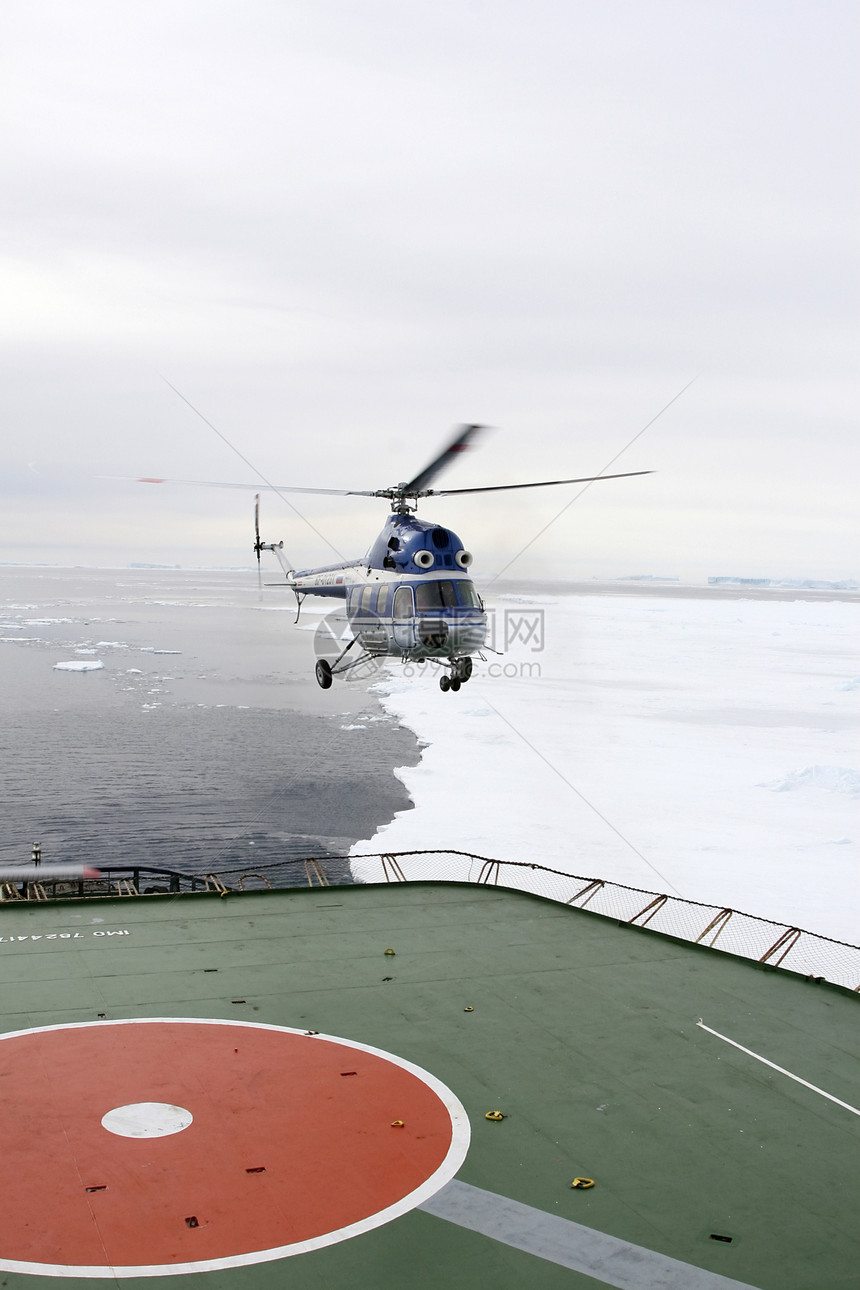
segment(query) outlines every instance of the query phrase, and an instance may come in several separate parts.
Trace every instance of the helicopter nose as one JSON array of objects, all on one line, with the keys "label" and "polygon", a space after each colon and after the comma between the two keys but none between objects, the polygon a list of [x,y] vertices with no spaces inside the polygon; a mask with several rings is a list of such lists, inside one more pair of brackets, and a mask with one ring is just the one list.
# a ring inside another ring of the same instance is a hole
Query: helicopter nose
[{"label": "helicopter nose", "polygon": [[418,626],[418,636],[421,644],[430,648],[440,649],[445,646],[449,636],[448,624],[443,620],[432,621],[422,620]]},{"label": "helicopter nose", "polygon": [[487,632],[486,620],[483,615],[478,619],[472,619],[455,621],[449,624],[450,628],[447,640],[448,646],[455,651],[469,653],[481,649],[485,644]]}]

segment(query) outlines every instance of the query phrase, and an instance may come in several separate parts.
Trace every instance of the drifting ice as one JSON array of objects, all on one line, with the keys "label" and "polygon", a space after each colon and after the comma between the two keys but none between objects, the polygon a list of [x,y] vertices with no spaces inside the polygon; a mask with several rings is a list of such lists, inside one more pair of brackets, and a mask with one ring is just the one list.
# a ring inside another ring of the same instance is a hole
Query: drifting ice
[{"label": "drifting ice", "polygon": [[860,797],[860,773],[849,768],[830,766],[813,765],[790,773],[781,779],[758,785],[776,792],[789,791],[807,786],[818,787],[852,797]]}]

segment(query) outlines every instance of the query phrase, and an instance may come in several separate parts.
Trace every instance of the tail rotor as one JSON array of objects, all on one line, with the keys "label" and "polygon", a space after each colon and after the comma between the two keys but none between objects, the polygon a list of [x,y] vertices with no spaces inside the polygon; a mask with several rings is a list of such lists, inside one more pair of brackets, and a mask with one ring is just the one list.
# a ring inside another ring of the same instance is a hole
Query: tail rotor
[{"label": "tail rotor", "polygon": [[273,553],[277,559],[286,578],[288,583],[292,584],[293,571],[283,552],[283,541],[276,543],[262,542],[260,530],[260,496],[258,493],[255,498],[254,519],[254,527],[255,539],[253,549],[257,558],[258,581],[258,587],[261,593],[263,587],[262,578],[261,555],[262,551],[268,551]]},{"label": "tail rotor", "polygon": [[261,553],[263,546],[261,541],[259,520],[260,510],[260,496],[258,492],[255,497],[254,519],[255,531],[255,537],[254,550],[256,554],[258,578],[258,590],[262,593]]}]

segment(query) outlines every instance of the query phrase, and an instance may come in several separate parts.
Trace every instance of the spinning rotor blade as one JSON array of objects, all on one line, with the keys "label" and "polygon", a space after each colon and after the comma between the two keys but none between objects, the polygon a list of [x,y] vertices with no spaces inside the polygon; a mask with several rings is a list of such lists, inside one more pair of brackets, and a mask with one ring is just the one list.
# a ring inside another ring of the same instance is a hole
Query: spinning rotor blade
[{"label": "spinning rotor blade", "polygon": [[259,563],[260,555],[259,514],[259,496],[261,491],[318,495],[375,497],[390,500],[393,510],[415,510],[414,506],[409,506],[406,499],[463,495],[595,482],[646,475],[653,471],[640,471],[515,484],[435,490],[426,486],[448,466],[455,456],[469,448],[473,440],[484,427],[477,424],[469,424],[461,427],[445,449],[408,483],[400,483],[388,488],[372,490],[346,490],[288,485],[257,484],[144,477],[123,481],[156,484],[168,484],[233,489],[253,489],[257,494],[255,513],[256,550]]},{"label": "spinning rotor blade", "polygon": [[455,437],[447,447],[415,477],[409,483],[397,486],[397,491],[406,496],[421,495],[429,484],[453,459],[456,455],[467,450],[472,440],[483,427],[476,424],[461,426]]},{"label": "spinning rotor blade", "polygon": [[260,504],[260,496],[257,492],[255,499],[254,517],[255,531],[255,542],[254,549],[256,554],[258,570],[258,590],[262,591],[261,552],[262,547],[259,524]]},{"label": "spinning rotor blade", "polygon": [[102,476],[98,478],[113,479],[122,482],[139,482],[151,484],[165,484],[222,488],[261,491],[285,492],[340,496],[354,495],[371,497],[378,496],[378,492],[370,490],[340,490],[325,488],[314,488],[280,485],[185,480],[150,477],[107,477]]},{"label": "spinning rotor blade", "polygon": [[483,427],[473,424],[460,427],[454,438],[439,455],[409,482],[378,490],[339,490],[327,488],[315,488],[292,486],[226,483],[211,481],[174,480],[162,478],[146,477],[138,478],[135,482],[155,484],[171,484],[240,489],[252,488],[256,490],[338,496],[385,497],[427,495],[427,485],[460,453],[467,450],[472,440]]},{"label": "spinning rotor blade", "polygon": [[516,484],[443,490],[428,490],[421,495],[428,496],[444,496],[460,494],[469,494],[560,485],[568,484],[598,482],[605,480],[647,475],[654,472],[646,469],[646,471],[628,472],[590,477]]}]

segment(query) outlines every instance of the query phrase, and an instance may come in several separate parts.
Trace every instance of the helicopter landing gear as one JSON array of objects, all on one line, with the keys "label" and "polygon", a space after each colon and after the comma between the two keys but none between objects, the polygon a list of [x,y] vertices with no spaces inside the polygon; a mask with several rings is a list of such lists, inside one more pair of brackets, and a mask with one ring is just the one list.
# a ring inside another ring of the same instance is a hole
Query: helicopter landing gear
[{"label": "helicopter landing gear", "polygon": [[472,674],[473,668],[472,658],[467,656],[454,661],[454,677],[463,683],[469,680]]},{"label": "helicopter landing gear", "polygon": [[315,669],[315,676],[318,683],[322,689],[326,689],[330,688],[333,682],[332,668],[326,659],[321,659],[316,662]]},{"label": "helicopter landing gear", "polygon": [[456,692],[470,679],[473,670],[472,657],[466,656],[461,658],[450,660],[451,673],[442,675],[439,681],[440,689],[444,692],[450,691]]}]

